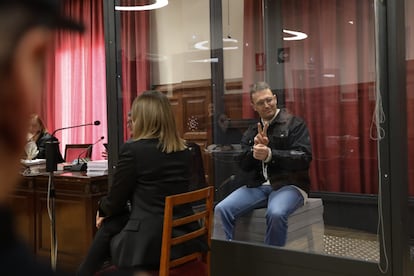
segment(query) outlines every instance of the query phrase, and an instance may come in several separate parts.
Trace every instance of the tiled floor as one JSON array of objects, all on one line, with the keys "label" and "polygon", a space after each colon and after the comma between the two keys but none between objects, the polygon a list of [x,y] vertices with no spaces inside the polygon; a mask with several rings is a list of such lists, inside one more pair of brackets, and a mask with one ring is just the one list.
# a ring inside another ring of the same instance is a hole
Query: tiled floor
[{"label": "tiled floor", "polygon": [[379,243],[376,236],[378,235],[350,229],[327,226],[325,226],[324,243],[324,253],[328,255],[340,256],[341,257],[352,258],[366,261],[377,262],[379,261]]},{"label": "tiled floor", "polygon": [[[343,257],[347,258],[351,258],[373,262],[379,262],[380,256],[380,249],[378,239],[378,235],[356,230],[345,228],[334,227],[325,225],[324,236],[324,254]],[[410,265],[414,268],[414,247],[413,244],[410,248]]]}]

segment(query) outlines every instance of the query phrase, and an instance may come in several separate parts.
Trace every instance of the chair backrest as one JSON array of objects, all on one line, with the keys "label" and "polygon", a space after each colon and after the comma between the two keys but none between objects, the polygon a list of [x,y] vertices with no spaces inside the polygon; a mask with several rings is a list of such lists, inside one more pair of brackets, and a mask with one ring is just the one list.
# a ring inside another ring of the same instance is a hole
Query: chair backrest
[{"label": "chair backrest", "polygon": [[81,158],[88,158],[90,159],[92,155],[92,144],[66,144],[65,149],[65,154],[64,158],[66,162],[71,162],[76,159]]},{"label": "chair backrest", "polygon": [[[166,197],[165,202],[163,233],[161,254],[159,276],[168,276],[170,272],[170,269],[193,261],[204,261],[207,272],[207,276],[210,276],[210,250],[192,253],[170,261],[171,250],[171,246],[179,244],[201,237],[205,237],[209,248],[211,247],[211,238],[213,215],[214,186],[210,186],[205,188],[189,192]],[[200,201],[204,202],[203,206],[198,205],[193,214],[184,217],[174,218],[173,213],[174,206],[185,204],[200,203]],[[176,237],[172,237],[172,229],[177,226],[184,225],[191,222],[200,222],[201,227],[189,233]]]}]

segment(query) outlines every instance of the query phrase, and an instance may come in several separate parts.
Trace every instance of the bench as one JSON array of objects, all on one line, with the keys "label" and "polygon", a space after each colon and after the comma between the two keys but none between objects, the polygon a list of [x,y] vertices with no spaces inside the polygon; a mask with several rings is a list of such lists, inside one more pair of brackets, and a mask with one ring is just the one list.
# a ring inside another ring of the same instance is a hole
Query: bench
[{"label": "bench", "polygon": [[[323,207],[321,198],[308,198],[305,204],[294,212],[288,219],[288,227],[287,242],[284,248],[309,252],[324,252],[324,246],[323,238],[324,234]],[[235,229],[235,240],[258,243],[263,243],[265,238],[266,224],[266,220],[265,216],[266,208],[259,208],[237,219]],[[215,213],[214,220],[213,239],[226,239],[221,224],[221,219]]]}]

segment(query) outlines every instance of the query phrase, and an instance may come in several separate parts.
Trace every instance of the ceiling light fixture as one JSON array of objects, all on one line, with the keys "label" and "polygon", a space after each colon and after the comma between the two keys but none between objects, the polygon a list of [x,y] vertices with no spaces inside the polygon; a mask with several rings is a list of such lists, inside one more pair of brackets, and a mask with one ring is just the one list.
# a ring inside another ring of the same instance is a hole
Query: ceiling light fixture
[{"label": "ceiling light fixture", "polygon": [[[194,48],[201,50],[209,50],[209,47],[206,45],[210,42],[207,40],[203,41],[201,41],[194,44]],[[237,39],[227,38],[223,38],[223,44],[226,43],[233,43],[237,44],[238,42],[238,40]],[[234,50],[238,49],[238,46],[227,46],[223,47],[223,50]]]},{"label": "ceiling light fixture", "polygon": [[293,36],[287,37],[283,37],[283,40],[289,41],[298,40],[302,40],[307,38],[309,36],[305,33],[296,31],[286,30],[284,29],[283,31],[284,33],[292,35]]},{"label": "ceiling light fixture", "polygon": [[[308,36],[306,33],[295,31],[288,30],[284,29],[283,32],[292,36],[287,37],[283,37],[283,40],[287,41],[302,40],[307,38]],[[237,47],[238,40],[237,39],[229,38],[223,38],[223,45],[225,42],[228,46],[224,45],[223,50],[235,50],[239,48],[238,45]],[[210,49],[208,45],[209,41],[207,40],[203,40],[205,41],[201,41],[194,44],[194,48],[200,50],[208,50]],[[236,46],[229,46],[229,43],[233,43],[237,45]]]},{"label": "ceiling light fixture", "polygon": [[115,6],[115,10],[120,11],[138,11],[149,10],[158,9],[168,5],[168,0],[155,0],[155,3],[146,5],[136,6]]},{"label": "ceiling light fixture", "polygon": [[216,63],[218,62],[218,58],[210,58],[206,59],[192,60],[191,60],[187,62],[194,63]]}]

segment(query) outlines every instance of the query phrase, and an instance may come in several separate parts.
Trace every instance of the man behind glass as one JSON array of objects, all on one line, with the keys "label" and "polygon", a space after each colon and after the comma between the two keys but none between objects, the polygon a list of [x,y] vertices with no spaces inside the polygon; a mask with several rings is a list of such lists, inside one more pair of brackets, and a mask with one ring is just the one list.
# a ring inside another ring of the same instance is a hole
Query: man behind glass
[{"label": "man behind glass", "polygon": [[267,207],[266,214],[267,229],[264,243],[284,247],[287,237],[288,216],[303,205],[307,198],[310,186],[310,182],[308,170],[312,158],[310,138],[305,122],[301,119],[291,114],[285,109],[278,109],[277,104],[277,96],[273,94],[268,84],[264,82],[258,82],[251,87],[250,96],[252,107],[260,115],[260,122],[249,127],[242,137],[241,143],[243,151],[238,158],[240,170],[236,177],[236,181],[243,185],[217,204],[215,210],[222,220],[224,231],[227,239],[233,240],[235,222],[237,218],[257,208]]}]

